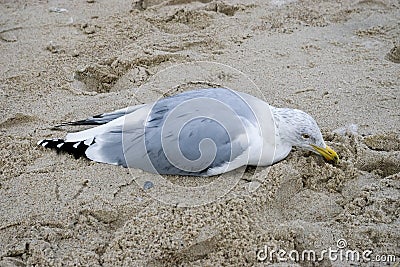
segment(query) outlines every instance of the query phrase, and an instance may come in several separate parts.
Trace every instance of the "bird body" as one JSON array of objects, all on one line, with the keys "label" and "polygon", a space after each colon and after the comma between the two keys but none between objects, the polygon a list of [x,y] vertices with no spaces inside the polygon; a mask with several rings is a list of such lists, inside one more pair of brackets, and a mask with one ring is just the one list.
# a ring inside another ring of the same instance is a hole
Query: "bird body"
[{"label": "bird body", "polygon": [[267,166],[285,158],[293,146],[300,146],[323,155],[328,160],[337,160],[337,154],[324,143],[320,130],[312,117],[300,110],[276,108],[251,95],[222,88],[211,88],[185,92],[147,104],[138,105],[99,115],[84,120],[67,123],[62,125],[99,125],[93,128],[73,133],[68,133],[65,139],[48,139],[39,141],[39,145],[74,154],[75,157],[84,156],[94,161],[134,168],[138,168],[152,173],[182,175],[209,176],[224,173],[245,165]]}]

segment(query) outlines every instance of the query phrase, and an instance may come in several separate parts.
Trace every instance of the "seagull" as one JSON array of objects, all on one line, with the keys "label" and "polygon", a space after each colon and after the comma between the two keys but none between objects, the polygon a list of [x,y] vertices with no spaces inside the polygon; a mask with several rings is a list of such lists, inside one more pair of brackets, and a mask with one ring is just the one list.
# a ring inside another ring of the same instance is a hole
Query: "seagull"
[{"label": "seagull", "polygon": [[297,109],[275,107],[258,98],[248,94],[224,88],[208,88],[183,92],[173,96],[162,98],[152,103],[137,105],[98,115],[82,120],[64,123],[57,126],[74,125],[96,125],[95,127],[76,132],[68,133],[64,139],[55,138],[40,140],[37,145],[71,154],[76,158],[84,157],[92,161],[141,169],[148,172],[164,175],[212,176],[228,172],[243,166],[269,166],[286,158],[294,146],[314,152],[324,157],[327,161],[337,164],[339,160],[337,153],[326,144],[317,123],[309,114]]}]

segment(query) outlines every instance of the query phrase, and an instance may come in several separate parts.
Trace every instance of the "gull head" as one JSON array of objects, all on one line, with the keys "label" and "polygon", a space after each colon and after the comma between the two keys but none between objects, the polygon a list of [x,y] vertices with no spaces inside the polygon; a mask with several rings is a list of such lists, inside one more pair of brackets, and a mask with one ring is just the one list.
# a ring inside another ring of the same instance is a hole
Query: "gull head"
[{"label": "gull head", "polygon": [[282,142],[286,143],[289,146],[296,146],[313,152],[321,155],[328,161],[334,162],[336,164],[339,160],[337,153],[327,145],[323,139],[320,129],[314,119],[308,114],[300,110],[295,109],[271,107],[274,118],[277,131]]}]

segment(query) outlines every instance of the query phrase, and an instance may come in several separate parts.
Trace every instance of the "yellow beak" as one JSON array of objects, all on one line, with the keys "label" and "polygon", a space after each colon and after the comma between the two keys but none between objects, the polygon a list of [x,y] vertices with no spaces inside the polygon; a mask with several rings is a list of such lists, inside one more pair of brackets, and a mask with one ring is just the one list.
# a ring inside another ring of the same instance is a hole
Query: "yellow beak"
[{"label": "yellow beak", "polygon": [[333,161],[335,165],[336,164],[339,162],[339,158],[336,152],[328,146],[325,147],[327,148],[323,148],[313,145],[311,145],[317,152],[323,156],[326,160],[331,161]]}]

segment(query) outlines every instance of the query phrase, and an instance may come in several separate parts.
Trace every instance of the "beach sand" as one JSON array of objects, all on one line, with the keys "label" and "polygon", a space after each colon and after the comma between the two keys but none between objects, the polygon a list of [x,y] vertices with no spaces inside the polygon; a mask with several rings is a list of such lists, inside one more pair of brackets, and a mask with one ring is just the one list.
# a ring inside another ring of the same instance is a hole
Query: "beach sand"
[{"label": "beach sand", "polygon": [[[100,0],[30,1],[3,1],[0,5],[0,80],[0,130],[0,266],[265,266],[351,266],[394,266],[393,257],[400,262],[400,123],[399,115],[400,64],[400,3],[393,0],[323,1],[270,0],[238,1],[182,0],[106,1]],[[250,168],[236,180],[235,172],[227,175],[226,179],[185,177],[162,177],[176,185],[177,191],[190,187],[198,194],[203,185],[218,184],[210,194],[200,194],[205,204],[183,205],[180,200],[158,191],[156,187],[144,190],[141,182],[152,178],[151,174],[57,154],[36,145],[37,140],[52,137],[63,137],[72,127],[53,129],[57,124],[149,101],[184,90],[221,85],[262,97],[273,106],[300,108],[312,115],[320,126],[327,144],[337,151],[341,159],[337,166],[325,162],[321,157],[295,148],[286,159],[268,168]],[[291,252],[315,251],[317,259],[303,260]],[[361,260],[349,261],[338,254],[356,250]],[[337,258],[320,254],[330,248],[338,251]],[[287,254],[277,254],[279,249]],[[360,256],[367,251],[367,257]]]}]

